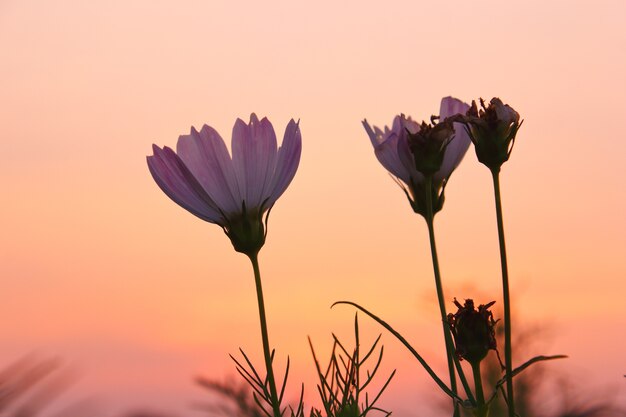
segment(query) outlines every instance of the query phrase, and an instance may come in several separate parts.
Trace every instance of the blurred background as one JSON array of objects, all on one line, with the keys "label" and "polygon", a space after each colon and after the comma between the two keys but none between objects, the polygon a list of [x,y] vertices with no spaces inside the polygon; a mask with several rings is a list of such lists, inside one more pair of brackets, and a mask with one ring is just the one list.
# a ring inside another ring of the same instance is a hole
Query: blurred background
[{"label": "blurred background", "polygon": [[[450,94],[465,101],[498,96],[515,108],[524,120],[512,156],[501,175],[514,311],[518,330],[540,329],[514,360],[519,363],[535,354],[568,354],[569,359],[546,365],[544,375],[556,375],[591,396],[626,405],[625,357],[626,223],[624,104],[626,97],[626,4],[622,1],[427,2],[417,1],[118,1],[108,2],[0,0],[0,370],[24,357],[58,359],[73,382],[46,412],[86,401],[106,417],[136,408],[174,415],[206,415],[196,408],[211,397],[192,381],[198,375],[223,381],[236,375],[229,356],[242,347],[256,363],[263,364],[252,271],[247,258],[235,252],[221,230],[192,216],[170,201],[153,182],[145,162],[153,143],[174,147],[178,136],[206,123],[217,129],[229,144],[234,121],[255,112],[272,120],[280,141],[289,118],[300,119],[304,154],[294,182],[272,210],[267,243],[260,256],[271,339],[280,365],[292,357],[290,398],[296,400],[301,381],[305,381],[307,403],[316,403],[315,375],[306,337],[310,335],[321,358],[328,356],[332,333],[350,336],[355,311],[345,306],[329,309],[334,300],[352,300],[372,309],[401,331],[443,376],[446,371],[425,222],[412,212],[403,194],[376,159],[360,120],[383,126],[400,112],[422,120],[438,112],[440,99]],[[446,203],[435,224],[447,299],[475,298],[479,303],[502,299],[491,177],[471,148],[446,188]],[[385,333],[385,369],[399,371],[380,404],[398,416],[435,415],[443,396],[411,356]],[[363,316],[361,323],[364,340],[372,340],[382,329]]]}]

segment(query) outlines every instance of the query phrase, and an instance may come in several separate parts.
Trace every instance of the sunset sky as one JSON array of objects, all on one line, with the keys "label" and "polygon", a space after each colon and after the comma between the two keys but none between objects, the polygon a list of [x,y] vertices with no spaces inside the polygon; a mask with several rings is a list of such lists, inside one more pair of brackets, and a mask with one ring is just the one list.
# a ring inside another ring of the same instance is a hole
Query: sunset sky
[{"label": "sunset sky", "polygon": [[[621,128],[626,119],[626,3],[622,1],[488,1],[484,2],[362,1],[54,1],[0,0],[0,231],[0,370],[29,352],[38,358],[59,357],[77,381],[63,396],[64,404],[93,397],[102,416],[133,408],[147,408],[181,416],[204,416],[190,407],[210,397],[191,380],[197,374],[220,380],[236,375],[229,357],[241,347],[262,367],[262,355],[252,268],[245,256],[237,253],[219,228],[199,220],[169,200],[152,180],[145,161],[153,143],[175,147],[178,136],[209,123],[230,143],[233,122],[254,112],[271,120],[280,142],[288,120],[299,119],[303,140],[302,160],[294,181],[272,210],[267,243],[260,255],[271,340],[280,366],[291,356],[293,398],[304,380],[309,404],[316,402],[314,372],[306,335],[310,335],[323,358],[328,354],[333,332],[349,340],[355,309],[329,306],[342,298],[363,304],[394,324],[442,375],[446,375],[426,225],[411,210],[404,195],[376,159],[361,120],[383,127],[401,112],[421,120],[438,112],[440,98],[450,95],[466,101],[497,96],[514,107],[524,119],[511,159],[503,168],[501,178],[516,331],[542,330],[514,362],[519,363],[533,355],[564,353],[571,357],[544,369],[567,379],[585,395],[600,393],[626,406],[626,293],[626,137]],[[446,187],[446,203],[435,224],[447,300],[471,298],[501,306],[500,271],[491,179],[471,148]],[[389,334],[384,334],[386,373],[397,367],[398,375],[382,401],[397,416],[428,415],[443,397],[423,370]],[[367,341],[383,330],[363,316],[360,323]]]}]

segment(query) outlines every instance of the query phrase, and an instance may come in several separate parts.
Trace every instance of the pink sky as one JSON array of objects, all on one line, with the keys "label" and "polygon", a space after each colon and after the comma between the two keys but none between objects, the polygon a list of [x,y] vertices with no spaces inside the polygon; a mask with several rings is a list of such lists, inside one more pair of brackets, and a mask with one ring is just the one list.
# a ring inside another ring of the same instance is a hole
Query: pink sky
[{"label": "pink sky", "polygon": [[[208,122],[228,140],[236,117],[247,119],[251,111],[270,118],[280,137],[289,118],[300,119],[304,152],[297,177],[272,211],[268,241],[261,255],[271,340],[281,361],[289,354],[294,364],[293,387],[304,379],[313,398],[312,365],[305,336],[311,335],[321,353],[330,347],[332,331],[348,336],[354,311],[346,307],[329,310],[330,303],[343,298],[361,302],[397,325],[440,370],[444,370],[425,223],[411,211],[402,193],[377,162],[360,122],[364,118],[376,125],[389,124],[395,114],[406,113],[420,120],[437,112],[440,98],[449,94],[467,101],[498,96],[516,108],[525,120],[510,161],[503,167],[502,184],[515,314],[524,326],[541,326],[551,331],[536,353],[567,353],[571,358],[552,367],[596,387],[606,387],[626,404],[624,341],[626,273],[626,238],[625,143],[620,127],[626,116],[626,5],[623,1],[485,2],[304,2],[148,1],[69,2],[0,0],[0,185],[3,189],[0,222],[0,368],[28,352],[63,358],[83,376],[68,397],[96,396],[109,411],[143,405],[190,416],[189,404],[207,396],[190,381],[197,373],[220,379],[235,373],[227,355],[242,346],[260,363],[261,357],[253,280],[248,260],[235,252],[219,228],[200,221],[167,199],[150,178],[145,159],[153,144],[174,146],[179,135]],[[435,221],[447,297],[501,299],[499,263],[490,177],[471,149],[446,188],[446,205]],[[387,368],[401,370],[387,397],[399,417],[431,409],[425,400],[435,390],[423,370],[386,334]],[[381,330],[363,317],[362,326],[368,336]]]}]

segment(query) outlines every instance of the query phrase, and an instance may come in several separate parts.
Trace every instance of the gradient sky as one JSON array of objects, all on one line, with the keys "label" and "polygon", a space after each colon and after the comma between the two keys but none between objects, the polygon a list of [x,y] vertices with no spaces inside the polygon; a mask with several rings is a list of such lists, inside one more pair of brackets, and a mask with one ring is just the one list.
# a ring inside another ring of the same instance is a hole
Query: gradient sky
[{"label": "gradient sky", "polygon": [[[364,304],[394,324],[445,375],[425,223],[412,212],[403,194],[377,162],[360,122],[364,118],[376,125],[390,124],[394,114],[405,113],[419,120],[437,112],[441,97],[451,95],[467,101],[498,96],[518,110],[524,120],[512,157],[502,170],[503,199],[515,315],[519,329],[544,329],[527,355],[565,353],[571,358],[547,368],[590,386],[625,402],[626,246],[625,137],[620,128],[626,117],[626,4],[622,1],[425,2],[413,1],[273,2],[112,0],[108,2],[0,0],[0,183],[2,198],[0,224],[0,368],[28,352],[61,357],[80,378],[67,397],[98,397],[104,414],[141,405],[182,415],[194,415],[188,405],[208,398],[190,379],[199,374],[219,379],[235,374],[227,355],[242,347],[260,364],[262,360],[252,272],[246,257],[236,253],[219,228],[199,220],[170,201],[153,182],[144,160],[153,143],[174,147],[178,136],[207,122],[228,140],[236,117],[247,120],[251,111],[270,118],[280,139],[290,118],[301,119],[303,158],[294,181],[272,212],[267,243],[261,255],[271,340],[281,364],[289,353],[293,363],[292,388],[304,380],[313,401],[313,369],[306,338],[310,334],[323,357],[331,344],[331,332],[349,336],[354,311],[344,306],[329,310],[331,302],[344,298]],[[446,205],[435,221],[447,299],[501,300],[499,262],[490,177],[471,149],[446,188]],[[401,369],[385,400],[399,417],[432,409],[433,383],[394,339],[384,334],[387,369]],[[381,330],[363,317],[361,326],[368,337]]]}]

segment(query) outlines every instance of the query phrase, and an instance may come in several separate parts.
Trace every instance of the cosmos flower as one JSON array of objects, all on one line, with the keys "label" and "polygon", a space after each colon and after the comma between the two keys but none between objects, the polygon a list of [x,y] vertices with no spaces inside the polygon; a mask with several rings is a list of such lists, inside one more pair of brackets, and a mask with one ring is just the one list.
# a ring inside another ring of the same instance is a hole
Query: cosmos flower
[{"label": "cosmos flower", "polygon": [[153,145],[153,155],[147,157],[148,167],[155,181],[165,194],[182,207],[203,220],[219,225],[231,240],[236,251],[250,255],[258,253],[265,241],[267,216],[273,205],[284,192],[294,177],[299,164],[301,153],[301,133],[297,122],[292,119],[286,127],[282,145],[278,147],[274,129],[267,117],[260,120],[253,113],[248,124],[237,118],[232,133],[232,159],[224,141],[215,129],[205,124],[199,132],[192,127],[190,134],[179,137],[175,153],[171,148]]},{"label": "cosmos flower", "polygon": [[[377,158],[382,165],[394,177],[405,192],[414,211],[425,216],[425,175],[416,168],[416,157],[412,151],[409,142],[409,132],[414,135],[418,133],[426,124],[421,125],[403,115],[394,117],[391,129],[385,126],[384,130],[369,125],[366,119],[362,123],[369,136]],[[439,147],[443,153],[443,157],[437,170],[433,171],[433,190],[434,212],[439,211],[443,204],[443,190],[451,174],[463,158],[470,144],[470,139],[466,131],[460,123],[452,123],[454,134],[446,139],[444,146]],[[441,100],[439,119],[442,123],[449,117],[466,113],[470,106],[453,97],[446,97]],[[418,151],[419,146],[413,146],[413,151]],[[441,132],[437,128],[434,132]]]}]

